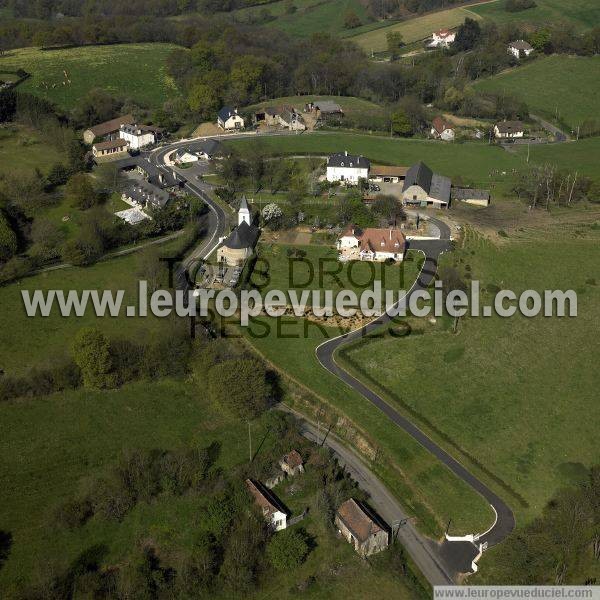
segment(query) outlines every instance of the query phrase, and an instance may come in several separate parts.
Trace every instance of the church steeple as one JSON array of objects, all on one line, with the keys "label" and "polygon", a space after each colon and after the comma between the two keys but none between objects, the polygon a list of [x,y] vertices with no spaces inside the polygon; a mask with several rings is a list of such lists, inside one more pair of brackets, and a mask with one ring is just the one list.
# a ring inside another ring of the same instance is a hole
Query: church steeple
[{"label": "church steeple", "polygon": [[249,226],[251,223],[251,217],[250,212],[247,201],[245,195],[241,198],[240,207],[238,213],[238,226],[245,221]]}]

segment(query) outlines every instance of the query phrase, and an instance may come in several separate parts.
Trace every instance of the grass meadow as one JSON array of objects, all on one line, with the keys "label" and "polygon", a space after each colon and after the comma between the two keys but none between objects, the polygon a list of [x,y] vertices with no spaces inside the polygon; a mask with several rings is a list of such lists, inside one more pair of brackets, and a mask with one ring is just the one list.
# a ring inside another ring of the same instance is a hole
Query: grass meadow
[{"label": "grass meadow", "polygon": [[[600,111],[600,85],[598,77],[600,70],[600,57],[581,57],[557,55],[541,58],[476,83],[474,87],[481,91],[507,93],[515,96],[526,102],[532,113],[567,124],[571,129],[575,129],[587,119],[597,120],[597,116]],[[551,80],[553,85],[546,85]]]},{"label": "grass meadow", "polygon": [[[424,335],[361,341],[339,357],[359,367],[384,393],[391,403],[408,405],[471,455],[482,461],[487,469],[504,481],[526,500],[528,507],[509,501],[517,513],[517,521],[524,522],[536,516],[559,487],[573,483],[583,468],[600,462],[600,449],[596,443],[596,424],[600,416],[596,400],[595,365],[600,357],[600,343],[593,333],[599,318],[600,294],[597,278],[600,267],[600,236],[597,225],[588,223],[577,228],[578,236],[558,225],[551,229],[535,228],[515,234],[515,239],[497,247],[475,235],[469,235],[465,248],[444,259],[470,272],[483,288],[489,284],[518,292],[528,289],[574,289],[578,295],[578,316],[573,318],[519,317],[504,319],[499,317],[462,319],[457,334],[439,330],[425,330]],[[430,377],[421,377],[425,363]],[[483,300],[489,302],[493,296],[485,292]]]},{"label": "grass meadow", "polygon": [[580,30],[590,29],[600,24],[600,7],[595,0],[570,0],[566,2],[562,0],[536,0],[536,6],[525,11],[509,12],[505,10],[506,0],[496,0],[496,1],[473,6],[468,9],[483,18],[492,20],[499,24],[524,24],[541,25],[548,23],[565,22]]},{"label": "grass meadow", "polygon": [[85,47],[44,51],[37,48],[28,48],[10,51],[0,58],[0,69],[23,69],[33,75],[18,88],[39,95],[55,103],[67,111],[75,106],[79,98],[94,88],[101,88],[115,95],[131,99],[145,106],[158,107],[168,98],[177,94],[176,86],[166,72],[165,59],[176,46],[169,44],[140,43]]},{"label": "grass meadow", "polygon": [[402,34],[403,40],[407,45],[430,37],[433,32],[441,28],[455,28],[462,24],[466,17],[475,18],[480,18],[468,9],[458,8],[449,9],[425,15],[384,27],[380,27],[348,38],[351,41],[355,42],[367,52],[382,52],[387,50],[387,34],[391,32],[397,32]]}]

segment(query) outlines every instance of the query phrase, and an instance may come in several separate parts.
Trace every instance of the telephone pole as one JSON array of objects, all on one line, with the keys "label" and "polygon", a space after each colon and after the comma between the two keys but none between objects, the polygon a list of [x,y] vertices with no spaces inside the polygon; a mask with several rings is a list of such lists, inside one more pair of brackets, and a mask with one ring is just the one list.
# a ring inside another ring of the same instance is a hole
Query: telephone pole
[{"label": "telephone pole", "polygon": [[250,421],[248,421],[248,426],[249,446],[249,461],[251,464],[252,460],[252,445],[251,432],[251,428]]}]

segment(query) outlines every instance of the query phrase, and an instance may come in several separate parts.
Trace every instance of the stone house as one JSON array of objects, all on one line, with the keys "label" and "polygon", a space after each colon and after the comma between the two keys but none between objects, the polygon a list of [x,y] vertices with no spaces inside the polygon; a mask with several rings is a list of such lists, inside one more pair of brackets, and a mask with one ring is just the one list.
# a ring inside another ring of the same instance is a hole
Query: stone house
[{"label": "stone house", "polygon": [[352,498],[345,502],[339,507],[335,517],[335,524],[339,532],[354,548],[359,555],[364,558],[388,548],[389,542],[389,532],[387,526],[369,507]]}]

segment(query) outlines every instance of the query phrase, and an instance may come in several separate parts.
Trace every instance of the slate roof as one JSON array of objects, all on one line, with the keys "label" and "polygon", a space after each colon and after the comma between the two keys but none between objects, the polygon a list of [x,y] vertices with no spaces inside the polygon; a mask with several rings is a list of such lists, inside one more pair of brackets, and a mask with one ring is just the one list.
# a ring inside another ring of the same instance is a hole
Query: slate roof
[{"label": "slate roof", "polygon": [[363,543],[368,540],[370,536],[381,531],[385,531],[384,524],[365,506],[351,498],[340,506],[337,512],[338,516],[359,542]]},{"label": "slate roof", "polygon": [[322,113],[344,113],[340,105],[332,101],[326,100],[321,101],[315,101],[314,106]]},{"label": "slate roof", "polygon": [[226,107],[221,108],[218,113],[218,117],[221,121],[225,122],[226,121],[232,116],[236,115],[236,113],[234,109],[230,107],[224,106]]},{"label": "slate roof", "polygon": [[218,155],[225,155],[224,145],[219,141],[214,139],[209,139],[204,141],[200,145],[200,151],[203,152],[209,156]]},{"label": "slate roof", "polygon": [[241,198],[239,210],[240,210],[244,209],[249,211],[249,207],[245,195]]},{"label": "slate roof", "polygon": [[139,156],[135,166],[140,167],[146,174],[148,182],[163,189],[167,188],[176,187],[181,183],[185,183],[186,179],[181,174],[174,175],[172,171],[160,171],[157,166],[148,159]]},{"label": "slate roof", "polygon": [[151,133],[156,134],[159,129],[151,126],[144,125],[140,125],[133,123],[135,124],[125,124],[121,125],[120,130],[135,136],[140,136],[147,133]]},{"label": "slate roof", "polygon": [[431,184],[429,191],[429,196],[442,202],[448,203],[450,199],[451,183],[450,178],[434,173],[432,177]]},{"label": "slate roof", "polygon": [[248,225],[246,221],[244,221],[235,228],[223,242],[223,246],[232,249],[242,249],[254,247],[259,235],[259,228],[254,225]]},{"label": "slate roof", "polygon": [[460,188],[452,188],[451,193],[452,199],[461,200],[469,199],[488,200],[490,199],[490,194],[489,190],[482,189]]},{"label": "slate roof", "polygon": [[370,160],[363,156],[352,155],[345,152],[343,153],[338,153],[331,155],[328,159],[327,166],[336,167],[359,168],[364,168],[368,169],[370,166]]},{"label": "slate roof", "polygon": [[130,114],[128,114],[93,126],[89,128],[95,137],[101,137],[118,131],[121,125],[127,125],[135,123],[134,117]]},{"label": "slate roof", "polygon": [[136,183],[125,190],[125,194],[135,202],[144,206],[147,204],[155,208],[163,208],[168,202],[171,195],[158,187],[147,182]]},{"label": "slate roof", "polygon": [[433,173],[429,167],[424,162],[419,162],[409,168],[406,174],[403,187],[403,192],[413,185],[417,185],[424,189],[428,194],[430,190]]}]

